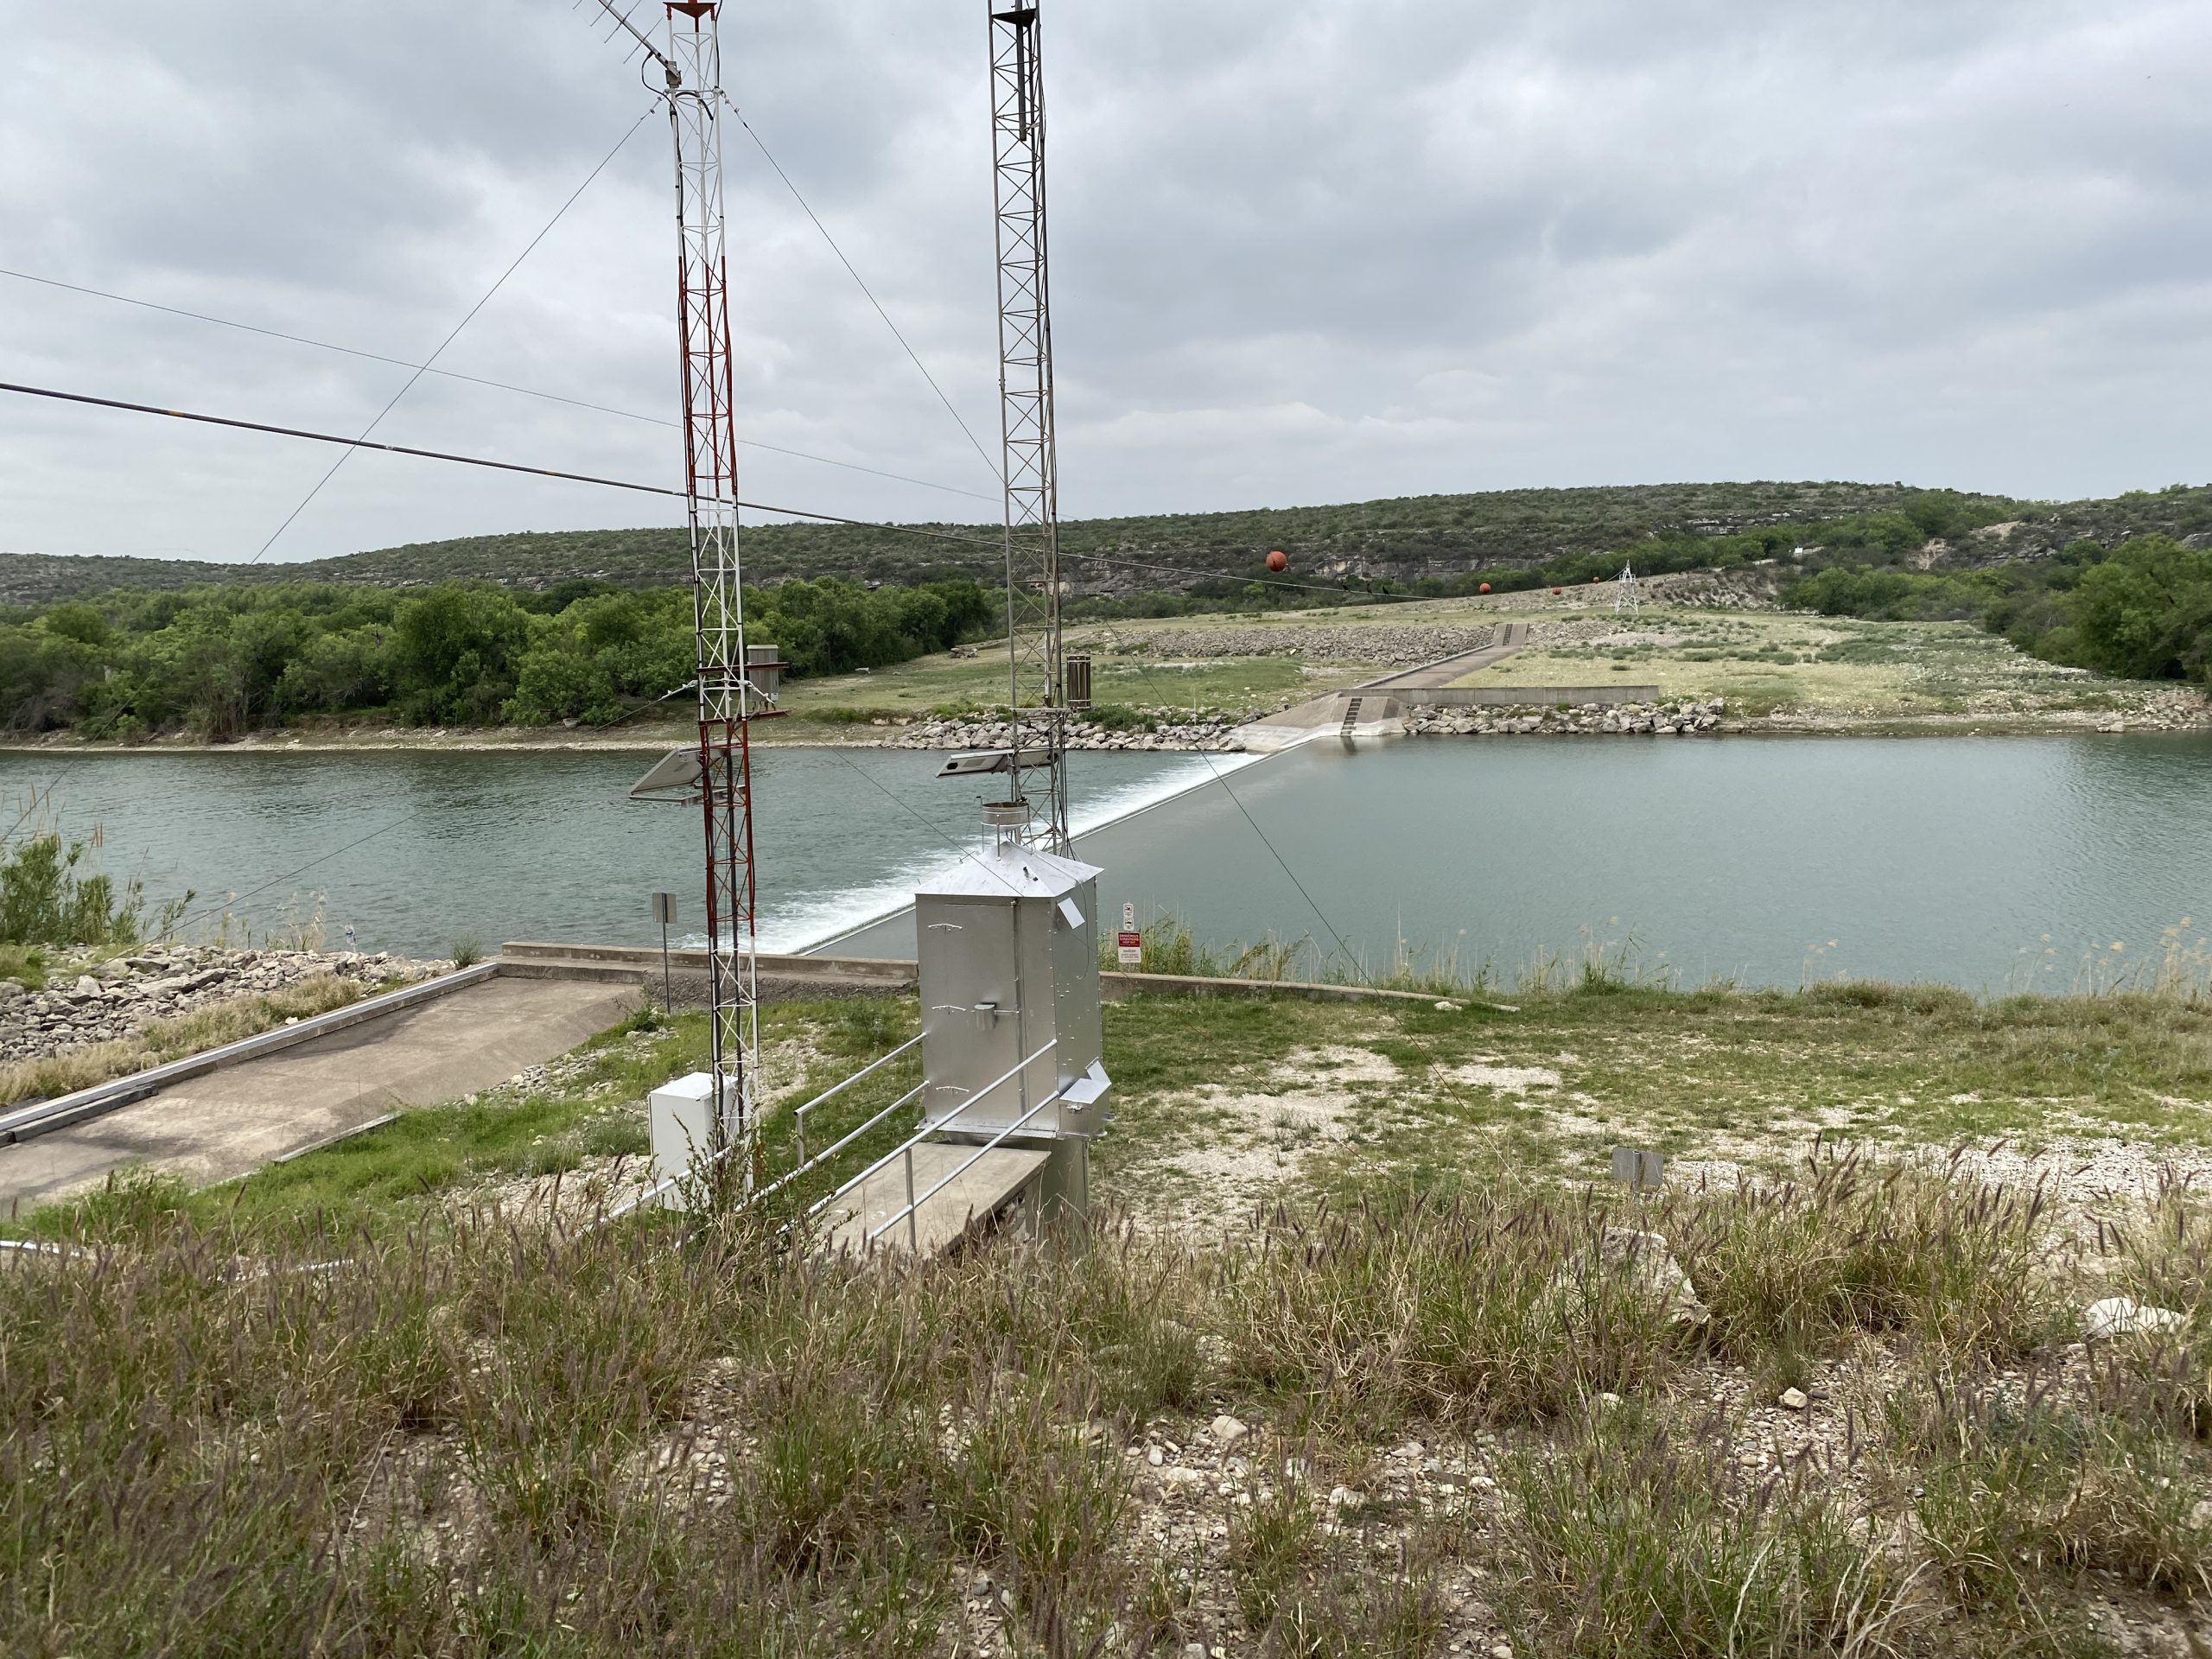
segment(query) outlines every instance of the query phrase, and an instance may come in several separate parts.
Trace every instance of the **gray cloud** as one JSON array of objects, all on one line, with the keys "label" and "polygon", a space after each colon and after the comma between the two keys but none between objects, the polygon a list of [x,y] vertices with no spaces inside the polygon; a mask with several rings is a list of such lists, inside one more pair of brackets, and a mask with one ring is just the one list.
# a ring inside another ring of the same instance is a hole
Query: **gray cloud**
[{"label": "gray cloud", "polygon": [[[2204,478],[2212,271],[2212,12],[2189,3],[1605,4],[1224,0],[1211,8],[1048,0],[1054,270],[1067,512],[1180,510],[1522,485],[1754,476],[1884,477],[2060,497]],[[93,11],[0,0],[0,264],[407,358],[440,340],[650,100],[589,11],[508,1],[291,8],[129,0]],[[987,444],[996,432],[982,7],[861,0],[837,9],[771,3],[733,12],[725,41],[732,91]],[[763,441],[988,492],[985,468],[744,136],[732,127],[728,154],[747,432]],[[250,555],[328,462],[306,448],[12,402],[0,405],[0,548]],[[675,398],[667,132],[652,118],[462,336],[443,365],[665,417]],[[0,278],[0,376],[279,421],[358,429],[405,373]],[[292,558],[476,531],[667,520],[632,499],[365,456],[351,463],[271,554]],[[679,460],[669,429],[426,378],[381,429],[393,439],[663,480]],[[755,451],[747,493],[866,515],[988,516],[987,504]]]}]

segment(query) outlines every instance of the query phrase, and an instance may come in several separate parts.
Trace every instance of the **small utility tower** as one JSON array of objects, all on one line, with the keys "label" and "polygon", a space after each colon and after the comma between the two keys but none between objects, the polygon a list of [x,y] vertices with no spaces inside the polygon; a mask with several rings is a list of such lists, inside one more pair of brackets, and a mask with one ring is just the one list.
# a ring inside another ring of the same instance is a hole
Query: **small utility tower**
[{"label": "small utility tower", "polygon": [[698,709],[697,749],[679,767],[658,766],[637,791],[689,799],[702,810],[706,876],[706,948],[711,1022],[708,1137],[713,1153],[738,1149],[724,1164],[741,1183],[750,1176],[745,1148],[756,1123],[753,1060],[758,1046],[754,858],[749,752],[749,722],[774,710],[747,674],[739,556],[733,352],[728,308],[720,116],[723,104],[715,0],[664,0],[665,49],[633,26],[612,0],[600,3],[659,66],[674,140],[679,239],[677,286],[688,517],[694,591]]},{"label": "small utility tower", "polygon": [[[1057,544],[1057,463],[1047,259],[1045,152],[1046,120],[1037,5],[1001,9],[995,3],[989,12],[1002,431],[1002,468],[1011,683],[1011,804],[1026,808],[1023,840],[1063,855],[1070,851],[1065,728],[1071,712]],[[1077,688],[1087,704],[1088,685]]]},{"label": "small utility tower", "polygon": [[1637,582],[1632,569],[1632,563],[1624,563],[1624,569],[1616,581],[1614,607],[1616,613],[1625,612],[1633,614],[1640,611],[1640,601]]}]

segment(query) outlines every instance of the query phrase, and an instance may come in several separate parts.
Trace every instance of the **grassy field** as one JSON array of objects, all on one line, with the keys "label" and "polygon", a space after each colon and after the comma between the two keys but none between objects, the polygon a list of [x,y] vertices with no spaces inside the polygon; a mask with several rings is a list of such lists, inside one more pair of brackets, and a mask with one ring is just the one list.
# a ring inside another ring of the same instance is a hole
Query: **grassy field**
[{"label": "grassy field", "polygon": [[[1727,1656],[2196,1653],[2212,1633],[2212,1006],[2189,978],[2092,996],[1979,1001],[1942,989],[1833,984],[1790,994],[1659,989],[1594,964],[1510,993],[1387,1002],[1140,995],[1108,1011],[1118,1114],[1093,1163],[1101,1209],[1088,1249],[1004,1239],[929,1266],[814,1262],[765,1214],[649,1218],[588,1230],[641,1147],[643,1090],[702,1058],[701,1021],[642,1014],[564,1061],[205,1194],[135,1180],[29,1218],[56,1249],[0,1270],[0,1647],[26,1654],[1094,1654]],[[767,1013],[768,1169],[790,1158],[787,1108],[911,1032],[912,999],[779,1005]],[[2173,1310],[2173,1327],[2084,1344],[2083,1305],[2117,1294]],[[1671,1178],[1641,1209],[1603,1178],[1613,1144],[1664,1147]],[[825,1113],[853,1123],[908,1084],[893,1067]]]},{"label": "grassy field", "polygon": [[[1256,715],[1372,677],[1388,666],[1382,653],[1360,643],[1408,630],[1493,626],[1513,613],[1475,601],[1432,601],[1312,611],[1077,624],[1068,629],[1069,649],[1092,654],[1096,702],[1149,710]],[[785,702],[797,718],[785,729],[792,735],[812,735],[823,721],[856,715],[890,718],[1001,705],[1007,697],[1003,640],[978,645],[975,658],[934,656],[872,672],[792,683]],[[1224,639],[1236,642],[1237,654],[1219,655]]]},{"label": "grassy field", "polygon": [[[1098,1166],[1122,1205],[1155,1218],[1219,1212],[1224,1193],[1257,1205],[1282,1186],[1307,1197],[1351,1192],[1364,1180],[1507,1166],[1571,1181],[1601,1178],[1613,1144],[1646,1145],[1714,1179],[1783,1174],[1821,1138],[1889,1150],[2005,1141],[2026,1156],[2094,1144],[2124,1145],[2143,1184],[2165,1160],[2212,1169],[2212,1008],[2157,989],[1982,1001],[1947,988],[1822,984],[1797,992],[1676,991],[1635,982],[1598,967],[1583,988],[1522,989],[1506,1004],[1467,996],[1426,1004],[1139,997],[1107,1011],[1121,1125],[1097,1146]],[[705,1037],[700,1018],[645,1013],[538,1077],[454,1105],[409,1113],[392,1124],[200,1195],[167,1197],[201,1220],[285,1226],[313,1216],[347,1227],[403,1227],[460,1194],[511,1198],[556,1176],[591,1179],[644,1152],[643,1094],[701,1061]],[[768,1100],[787,1109],[911,1033],[918,1014],[911,999],[773,1006],[766,1014]],[[912,1085],[894,1067],[817,1125],[816,1145]],[[67,1205],[30,1218],[38,1233],[57,1236],[76,1224]],[[771,1131],[771,1159],[788,1150]]]}]

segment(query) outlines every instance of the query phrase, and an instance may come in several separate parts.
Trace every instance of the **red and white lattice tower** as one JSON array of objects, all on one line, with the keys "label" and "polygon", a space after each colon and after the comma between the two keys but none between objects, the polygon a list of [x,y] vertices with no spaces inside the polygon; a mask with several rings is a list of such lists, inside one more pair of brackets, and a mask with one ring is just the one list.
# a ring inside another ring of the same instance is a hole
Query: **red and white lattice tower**
[{"label": "red and white lattice tower", "polygon": [[1036,5],[995,5],[989,12],[1002,428],[1002,462],[1010,659],[1013,798],[1030,809],[1025,838],[1056,853],[1070,852],[1065,744],[1069,708],[1057,542],[1057,458],[1047,260],[1045,157],[1046,119]]},{"label": "red and white lattice tower", "polygon": [[712,1072],[721,1108],[713,1119],[716,1152],[734,1146],[740,1155],[720,1162],[741,1183],[751,1178],[747,1143],[757,1122],[753,1059],[758,1048],[754,860],[748,732],[750,721],[772,710],[747,676],[737,520],[737,460],[720,122],[723,104],[718,37],[719,6],[714,0],[665,0],[665,50],[633,28],[609,0],[601,2],[660,64],[674,140],[679,237],[678,300],[689,529],[694,588],[698,704],[698,798],[703,814]]}]

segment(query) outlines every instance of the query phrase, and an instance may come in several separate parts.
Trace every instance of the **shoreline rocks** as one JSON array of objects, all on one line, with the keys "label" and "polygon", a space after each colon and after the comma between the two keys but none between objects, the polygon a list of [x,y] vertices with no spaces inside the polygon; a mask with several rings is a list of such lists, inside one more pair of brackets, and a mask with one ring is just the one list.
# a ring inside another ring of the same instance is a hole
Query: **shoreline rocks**
[{"label": "shoreline rocks", "polygon": [[1634,734],[1676,735],[1718,730],[1726,710],[1725,698],[1709,701],[1627,704],[1583,703],[1562,709],[1556,705],[1510,705],[1442,708],[1420,704],[1407,710],[1402,727],[1408,735]]},{"label": "shoreline rocks", "polygon": [[334,975],[372,985],[389,980],[416,982],[445,970],[448,964],[416,961],[381,953],[245,950],[156,944],[71,971],[64,958],[51,969],[46,989],[33,992],[11,981],[0,981],[0,1063],[35,1058],[104,1041],[125,1039],[153,1022],[242,996],[264,995],[317,976]]}]

